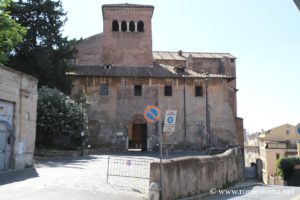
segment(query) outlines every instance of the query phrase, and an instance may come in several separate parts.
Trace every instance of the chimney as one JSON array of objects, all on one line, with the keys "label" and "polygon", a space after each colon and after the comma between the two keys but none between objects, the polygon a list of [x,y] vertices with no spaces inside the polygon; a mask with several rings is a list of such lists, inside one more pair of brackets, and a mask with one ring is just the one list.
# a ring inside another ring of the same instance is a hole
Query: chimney
[{"label": "chimney", "polygon": [[188,69],[194,68],[193,67],[193,59],[191,55],[190,54],[188,58],[186,58],[186,65]]}]

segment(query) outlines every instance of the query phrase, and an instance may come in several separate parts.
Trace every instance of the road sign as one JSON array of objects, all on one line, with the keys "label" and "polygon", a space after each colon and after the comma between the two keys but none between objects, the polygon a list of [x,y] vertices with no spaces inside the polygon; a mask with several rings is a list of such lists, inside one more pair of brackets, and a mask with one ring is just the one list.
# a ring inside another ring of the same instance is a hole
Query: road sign
[{"label": "road sign", "polygon": [[166,133],[171,133],[175,132],[175,126],[174,125],[168,126],[164,125],[164,127],[163,132]]},{"label": "road sign", "polygon": [[152,123],[157,122],[160,118],[160,109],[158,107],[151,105],[149,107],[148,105],[145,109],[144,114],[144,118],[145,118],[147,122]]},{"label": "road sign", "polygon": [[300,122],[296,127],[296,132],[299,136],[300,134]]},{"label": "road sign", "polygon": [[176,123],[177,110],[167,110],[166,113],[165,118],[164,125],[175,125]]},{"label": "road sign", "polygon": [[165,133],[174,133],[175,131],[176,122],[177,110],[167,110],[166,112],[163,131]]}]

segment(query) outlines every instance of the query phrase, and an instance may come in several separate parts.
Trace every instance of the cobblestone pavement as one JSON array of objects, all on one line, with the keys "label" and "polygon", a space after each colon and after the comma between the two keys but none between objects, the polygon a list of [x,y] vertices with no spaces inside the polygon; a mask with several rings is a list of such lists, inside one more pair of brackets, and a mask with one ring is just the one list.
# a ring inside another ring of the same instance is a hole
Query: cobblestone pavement
[{"label": "cobblestone pavement", "polygon": [[[4,192],[13,193],[5,199],[35,199],[33,198],[24,198],[23,193],[26,197],[30,191],[37,191],[48,194],[49,199],[57,198],[52,195],[51,191],[59,191],[64,193],[59,195],[59,199],[68,194],[68,193],[73,194],[72,200],[79,199],[80,195],[88,194],[86,199],[94,199],[95,194],[98,198],[95,199],[145,199],[148,195],[148,179],[140,179],[121,177],[109,177],[109,181],[107,183],[107,171],[108,155],[87,155],[83,157],[74,157],[46,158],[40,157],[35,159],[35,168],[21,171],[13,171],[0,174],[0,199],[4,200]],[[122,154],[118,156],[132,156],[140,158],[150,158],[154,160],[158,160],[158,153],[148,153],[144,154],[140,152],[138,153]],[[168,157],[177,157],[195,155],[199,155],[199,152],[180,152],[178,153],[171,153]],[[20,190],[24,191],[18,194],[14,192]],[[40,195],[36,197],[39,199]]]}]

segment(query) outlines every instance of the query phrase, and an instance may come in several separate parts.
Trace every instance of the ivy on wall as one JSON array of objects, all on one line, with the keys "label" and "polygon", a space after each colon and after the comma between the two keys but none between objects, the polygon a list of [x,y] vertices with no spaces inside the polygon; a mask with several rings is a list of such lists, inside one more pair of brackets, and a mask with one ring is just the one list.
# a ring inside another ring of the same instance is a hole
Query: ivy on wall
[{"label": "ivy on wall", "polygon": [[282,176],[284,180],[288,180],[290,176],[294,173],[294,166],[296,165],[300,165],[300,158],[281,158],[276,161],[277,175]]}]

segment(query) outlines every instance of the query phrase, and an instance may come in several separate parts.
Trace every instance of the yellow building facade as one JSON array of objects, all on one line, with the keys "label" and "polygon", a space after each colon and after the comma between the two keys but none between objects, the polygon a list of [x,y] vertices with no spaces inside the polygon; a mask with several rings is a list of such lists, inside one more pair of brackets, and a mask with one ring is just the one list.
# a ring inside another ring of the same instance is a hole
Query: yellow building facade
[{"label": "yellow building facade", "polygon": [[283,181],[276,177],[276,160],[285,157],[294,157],[298,156],[297,151],[297,142],[300,142],[300,134],[297,132],[296,127],[290,124],[284,124],[284,125],[270,129],[264,132],[258,137],[259,141],[260,158],[262,162],[262,176],[264,184],[283,184]]}]

